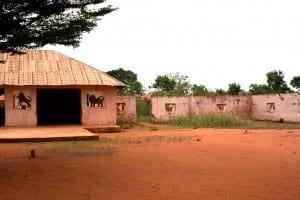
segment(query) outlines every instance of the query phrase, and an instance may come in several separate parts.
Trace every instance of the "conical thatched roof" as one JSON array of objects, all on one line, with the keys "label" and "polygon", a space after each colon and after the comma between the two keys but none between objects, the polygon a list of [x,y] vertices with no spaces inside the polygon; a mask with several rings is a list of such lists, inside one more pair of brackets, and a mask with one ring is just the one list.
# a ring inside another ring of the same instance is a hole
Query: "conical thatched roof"
[{"label": "conical thatched roof", "polygon": [[31,86],[29,85],[42,86],[57,86],[61,85],[65,86],[70,85],[100,85],[120,87],[126,86],[125,84],[112,77],[105,73],[79,61],[52,50],[28,50],[23,54],[18,54],[0,53],[0,85]]}]

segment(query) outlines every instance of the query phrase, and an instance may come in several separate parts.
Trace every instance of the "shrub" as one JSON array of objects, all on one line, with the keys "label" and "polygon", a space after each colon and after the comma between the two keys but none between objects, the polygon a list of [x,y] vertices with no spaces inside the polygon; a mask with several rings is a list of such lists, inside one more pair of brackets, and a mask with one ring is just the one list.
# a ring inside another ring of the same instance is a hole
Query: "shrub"
[{"label": "shrub", "polygon": [[183,127],[190,127],[194,128],[205,127],[223,127],[221,128],[228,127],[234,127],[247,126],[249,120],[245,120],[238,117],[227,115],[201,115],[203,116],[187,117],[178,117],[174,118],[169,122],[167,122],[171,125]]},{"label": "shrub", "polygon": [[138,121],[145,122],[149,122],[151,121],[150,116],[151,104],[151,100],[146,99],[142,99],[138,97],[136,100],[136,105],[137,117]]}]

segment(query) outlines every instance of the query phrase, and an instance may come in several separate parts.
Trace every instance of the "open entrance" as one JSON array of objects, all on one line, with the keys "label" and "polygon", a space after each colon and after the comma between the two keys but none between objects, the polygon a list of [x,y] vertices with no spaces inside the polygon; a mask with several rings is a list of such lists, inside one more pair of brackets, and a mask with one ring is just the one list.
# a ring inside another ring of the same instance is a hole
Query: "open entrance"
[{"label": "open entrance", "polygon": [[45,125],[66,124],[80,124],[81,120],[81,116],[80,90],[78,89],[37,89],[37,115],[38,125]]},{"label": "open entrance", "polygon": [[2,88],[0,88],[0,126],[4,126],[5,122],[5,102],[4,89]]}]

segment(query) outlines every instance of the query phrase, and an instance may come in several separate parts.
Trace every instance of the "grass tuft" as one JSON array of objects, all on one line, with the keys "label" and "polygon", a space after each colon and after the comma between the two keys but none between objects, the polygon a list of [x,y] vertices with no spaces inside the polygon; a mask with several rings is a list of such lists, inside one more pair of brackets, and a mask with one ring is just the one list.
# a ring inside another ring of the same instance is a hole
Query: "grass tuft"
[{"label": "grass tuft", "polygon": [[113,149],[111,147],[107,146],[100,146],[99,142],[97,141],[75,141],[71,142],[60,142],[50,143],[52,144],[48,146],[50,150],[51,150],[58,153],[66,153],[74,155],[86,156],[91,155],[109,155],[113,153]]},{"label": "grass tuft", "polygon": [[134,128],[135,124],[133,123],[118,123],[118,124],[121,128],[122,129],[129,129]]},{"label": "grass tuft", "polygon": [[184,128],[195,128],[193,129],[202,128],[235,128],[256,129],[299,129],[300,127],[300,123],[283,123],[273,122],[259,121],[255,121],[235,116],[227,115],[201,115],[203,116],[187,117],[177,117],[168,122],[169,125],[176,126]]},{"label": "grass tuft", "polygon": [[222,128],[227,127],[238,127],[247,125],[247,121],[237,117],[226,115],[202,115],[204,116],[190,117],[192,118],[182,117],[178,117],[171,120],[171,121],[167,123],[174,126],[179,126],[184,128],[188,128],[186,127],[197,129],[195,128],[205,127],[212,128],[212,127],[216,128],[218,127]]}]

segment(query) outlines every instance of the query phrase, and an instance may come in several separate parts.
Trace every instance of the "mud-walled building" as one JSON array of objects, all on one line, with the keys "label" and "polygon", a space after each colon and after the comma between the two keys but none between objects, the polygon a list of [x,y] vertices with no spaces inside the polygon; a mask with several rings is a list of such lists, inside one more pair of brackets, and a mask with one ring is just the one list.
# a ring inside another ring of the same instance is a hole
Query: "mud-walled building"
[{"label": "mud-walled building", "polygon": [[118,88],[126,87],[126,85],[105,73],[77,60],[54,51],[42,50],[28,50],[21,54],[0,53],[0,60],[0,124],[7,126],[29,126],[46,125],[69,124],[76,124],[96,126],[110,126],[116,124],[116,93]]}]

